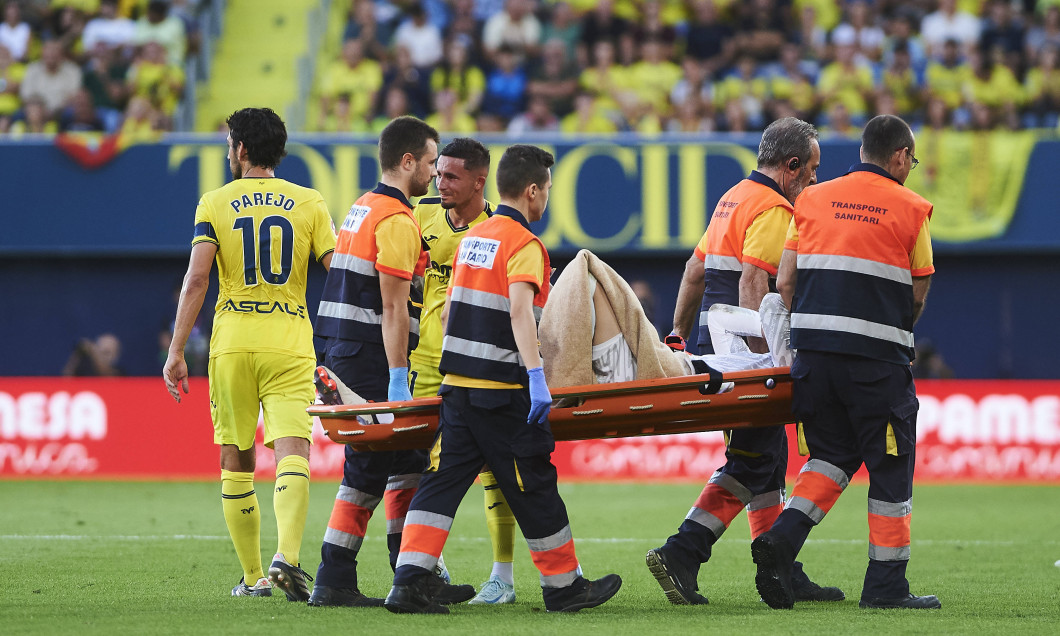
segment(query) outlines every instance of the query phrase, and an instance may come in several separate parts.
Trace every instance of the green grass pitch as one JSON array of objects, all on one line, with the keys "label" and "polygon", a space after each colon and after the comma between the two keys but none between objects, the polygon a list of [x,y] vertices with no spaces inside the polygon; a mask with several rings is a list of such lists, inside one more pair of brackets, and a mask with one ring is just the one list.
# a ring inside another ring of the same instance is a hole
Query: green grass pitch
[{"label": "green grass pitch", "polygon": [[[381,609],[317,608],[287,602],[282,593],[270,599],[232,598],[228,593],[241,574],[221,516],[217,483],[22,482],[0,482],[0,634],[333,634],[337,633],[646,634],[714,633],[719,634],[1060,634],[1060,518],[1060,488],[1045,486],[917,486],[914,497],[913,550],[909,573],[914,593],[936,593],[944,603],[941,611],[863,611],[856,606],[867,557],[866,485],[854,483],[809,541],[800,557],[814,581],[844,588],[849,600],[832,604],[798,604],[793,611],[773,611],[760,602],[754,588],[747,525],[743,514],[735,521],[700,574],[700,588],[710,599],[709,606],[671,607],[642,561],[646,550],[660,545],[679,523],[700,489],[699,484],[561,484],[582,565],[590,578],[617,571],[625,581],[621,592],[605,606],[572,615],[545,614],[536,575],[521,539],[516,546],[517,604],[503,607],[454,606],[451,616],[398,616]],[[456,581],[477,585],[487,578],[491,560],[479,485],[465,498],[444,555]],[[385,596],[391,580],[380,513],[373,521],[360,560],[361,589],[367,593]],[[337,484],[315,483],[301,558],[306,571],[316,572],[319,546]],[[276,545],[269,482],[257,483],[263,514],[263,556],[266,566]]]}]

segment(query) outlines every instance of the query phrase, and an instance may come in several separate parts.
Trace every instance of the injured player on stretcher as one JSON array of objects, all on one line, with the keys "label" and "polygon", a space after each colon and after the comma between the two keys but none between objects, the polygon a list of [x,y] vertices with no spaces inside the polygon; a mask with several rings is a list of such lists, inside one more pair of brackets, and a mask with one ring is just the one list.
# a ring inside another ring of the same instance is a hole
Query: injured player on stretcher
[{"label": "injured player on stretcher", "polygon": [[[724,373],[746,370],[790,366],[794,356],[789,346],[790,334],[789,315],[778,294],[768,294],[763,300],[760,311],[720,304],[710,308],[709,328],[715,354],[698,356],[672,350],[660,341],[656,329],[648,320],[631,288],[613,269],[588,250],[581,250],[563,271],[554,285],[542,314],[539,332],[545,371],[550,387],[558,387],[673,377],[701,373],[694,361],[701,361],[714,370]],[[757,354],[749,350],[742,336],[765,337],[771,353]]]},{"label": "injured player on stretcher", "polygon": [[[673,350],[659,340],[657,330],[648,320],[634,292],[617,272],[588,250],[581,250],[563,271],[552,288],[540,322],[539,337],[546,378],[551,388],[685,376],[705,372],[700,362],[721,373],[790,366],[792,362],[789,314],[778,294],[766,294],[759,312],[744,308],[719,304],[710,309],[709,327],[715,355],[695,355]],[[317,378],[318,404],[361,404],[366,401],[342,384],[334,374],[322,369]],[[743,340],[744,336],[764,337],[769,346],[769,354],[752,353]],[[732,384],[722,384],[721,393],[729,390]],[[387,421],[393,416],[381,415],[378,421]]]}]

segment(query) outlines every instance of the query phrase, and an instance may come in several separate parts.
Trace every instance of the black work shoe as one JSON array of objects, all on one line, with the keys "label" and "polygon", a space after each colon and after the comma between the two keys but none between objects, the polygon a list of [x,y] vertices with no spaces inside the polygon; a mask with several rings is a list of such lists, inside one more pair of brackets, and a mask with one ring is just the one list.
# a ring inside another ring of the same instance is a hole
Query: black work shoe
[{"label": "black work shoe", "polygon": [[676,559],[668,558],[661,548],[648,551],[645,558],[646,565],[661,587],[667,598],[674,605],[691,605],[708,604],[708,599],[697,592],[698,587],[695,574]]},{"label": "black work shoe", "polygon": [[415,614],[449,614],[450,610],[433,599],[430,590],[431,585],[429,579],[435,574],[417,577],[412,583],[393,586],[384,602],[384,607],[392,613]]},{"label": "black work shoe", "polygon": [[366,596],[356,588],[338,588],[316,585],[313,589],[308,601],[308,605],[322,607],[381,607],[384,603],[383,599]]},{"label": "black work shoe", "polygon": [[752,558],[757,567],[755,580],[757,589],[763,601],[774,609],[791,609],[796,601],[792,585],[792,574],[794,559],[794,548],[783,538],[768,531],[755,539],[751,545]]},{"label": "black work shoe", "polygon": [[468,601],[476,595],[476,591],[474,586],[467,584],[455,585],[447,583],[437,574],[433,572],[423,577],[426,581],[426,586],[427,592],[431,599],[437,603],[443,605],[450,605],[463,603]]},{"label": "black work shoe", "polygon": [[545,604],[547,612],[576,612],[583,609],[599,606],[614,596],[620,589],[622,582],[620,577],[616,574],[610,574],[591,582],[581,577],[571,585],[564,588],[545,590]]},{"label": "black work shoe", "polygon": [[801,567],[795,567],[793,571],[792,584],[795,602],[806,602],[810,601],[823,602],[833,602],[846,600],[844,592],[839,587],[823,587],[810,580]]},{"label": "black work shoe", "polygon": [[889,598],[862,598],[859,603],[859,607],[863,609],[941,609],[941,603],[935,595],[917,596],[910,593],[907,597]]}]

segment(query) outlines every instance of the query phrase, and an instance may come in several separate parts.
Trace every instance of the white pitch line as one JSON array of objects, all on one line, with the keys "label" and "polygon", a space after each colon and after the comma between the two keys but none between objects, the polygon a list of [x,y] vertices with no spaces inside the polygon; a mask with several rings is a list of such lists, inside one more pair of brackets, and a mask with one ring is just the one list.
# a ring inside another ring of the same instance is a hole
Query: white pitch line
[{"label": "white pitch line", "polygon": [[[229,535],[207,535],[185,534],[161,535],[46,535],[8,534],[0,536],[0,540],[93,541],[230,541]],[[1060,545],[1060,541],[973,540],[949,539],[941,540],[929,539],[913,539],[912,544],[917,546],[990,547],[1009,547],[1032,544],[1038,546]],[[661,542],[663,539],[620,537],[576,537],[576,543],[597,544],[653,544]],[[867,539],[807,539],[808,544],[837,545],[867,545]],[[455,536],[448,541],[467,543],[483,543],[488,541],[488,537],[469,537]],[[383,541],[385,537],[373,536],[366,536],[365,541]],[[750,539],[735,539],[728,542],[735,543],[750,544]]]}]

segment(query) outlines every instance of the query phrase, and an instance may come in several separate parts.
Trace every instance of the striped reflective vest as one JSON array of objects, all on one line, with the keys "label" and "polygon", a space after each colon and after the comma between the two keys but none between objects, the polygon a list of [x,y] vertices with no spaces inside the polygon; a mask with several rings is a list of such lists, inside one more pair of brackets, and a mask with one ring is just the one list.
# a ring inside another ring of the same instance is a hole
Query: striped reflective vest
[{"label": "striped reflective vest", "polygon": [[[314,333],[318,336],[339,338],[349,340],[382,343],[382,299],[376,261],[377,253],[376,230],[380,222],[393,215],[404,214],[413,219],[411,208],[403,194],[395,188],[380,183],[375,189],[361,196],[353,205],[338,233],[336,247],[322,294]],[[420,307],[411,297],[409,303],[410,326],[409,349],[415,347],[418,341]],[[414,274],[421,274],[426,261],[421,257]]]},{"label": "striped reflective vest", "polygon": [[903,186],[885,171],[871,164],[856,164],[847,175],[806,189],[796,202],[794,217],[798,233],[797,282],[791,317],[791,344],[794,349],[844,353],[905,365],[913,359],[913,298],[911,256],[921,228],[932,212],[931,203]]},{"label": "striped reflective vest", "polygon": [[[774,180],[756,171],[752,171],[749,176],[731,188],[718,202],[706,232],[707,244],[704,261],[704,292],[700,314],[698,340],[701,354],[711,343],[707,322],[708,310],[717,303],[739,306],[739,284],[745,259],[743,251],[747,230],[762,213],[776,207],[782,207],[791,212],[792,207]],[[765,264],[765,269],[775,276],[775,265]]]},{"label": "striped reflective vest", "polygon": [[544,258],[543,285],[533,299],[534,317],[538,322],[548,296],[550,266],[547,252],[541,242],[530,230],[529,225],[519,212],[501,204],[492,217],[471,228],[459,246],[450,283],[450,306],[442,349],[440,371],[473,378],[526,385],[528,380],[527,370],[520,356],[511,325],[508,270],[508,262],[522,248],[533,241],[540,245]]}]

